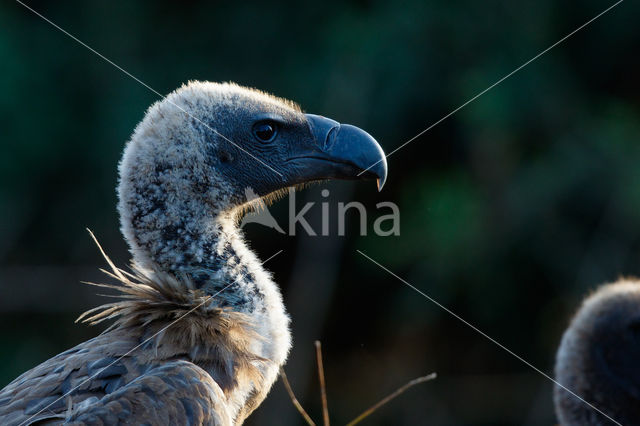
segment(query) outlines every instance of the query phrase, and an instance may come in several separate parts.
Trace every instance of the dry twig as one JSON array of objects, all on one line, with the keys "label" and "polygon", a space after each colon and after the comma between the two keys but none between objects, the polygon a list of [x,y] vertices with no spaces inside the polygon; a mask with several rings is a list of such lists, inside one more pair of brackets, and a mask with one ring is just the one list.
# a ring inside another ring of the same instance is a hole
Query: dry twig
[{"label": "dry twig", "polygon": [[280,373],[283,380],[284,385],[289,395],[292,402],[309,426],[315,426],[315,424],[308,414],[301,405],[295,396],[289,382],[287,377],[283,368],[280,368]]},{"label": "dry twig", "polygon": [[411,387],[421,383],[435,379],[437,376],[436,372],[429,375],[417,378],[410,381],[406,384],[384,398],[377,403],[372,406],[357,417],[353,420],[346,425],[351,426],[355,425],[376,411],[381,407],[395,398],[404,392]]},{"label": "dry twig", "polygon": [[[354,426],[375,412],[380,408],[412,387],[418,384],[432,380],[436,378],[437,374],[435,372],[428,375],[414,379],[410,381],[387,396],[366,410],[345,426]],[[326,394],[326,388],[322,356],[321,341],[315,341],[317,364],[321,395],[323,416],[323,426],[329,426],[329,413]],[[294,394],[284,370],[281,367],[280,371],[285,387],[293,404],[300,413],[309,426],[315,426],[315,424],[308,414],[301,405]]]},{"label": "dry twig", "polygon": [[321,343],[320,341],[315,341],[317,363],[321,395],[323,418],[323,422],[324,426],[330,426],[328,406],[326,393],[326,389],[324,372],[322,356]]}]

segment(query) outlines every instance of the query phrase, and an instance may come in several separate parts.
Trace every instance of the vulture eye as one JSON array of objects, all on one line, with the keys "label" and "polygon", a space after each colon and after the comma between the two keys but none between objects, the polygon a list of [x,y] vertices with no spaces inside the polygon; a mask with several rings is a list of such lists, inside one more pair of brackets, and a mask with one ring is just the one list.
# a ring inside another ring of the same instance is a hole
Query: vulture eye
[{"label": "vulture eye", "polygon": [[270,142],[274,140],[277,134],[278,127],[276,123],[272,121],[263,121],[255,124],[252,130],[255,138],[262,142]]}]

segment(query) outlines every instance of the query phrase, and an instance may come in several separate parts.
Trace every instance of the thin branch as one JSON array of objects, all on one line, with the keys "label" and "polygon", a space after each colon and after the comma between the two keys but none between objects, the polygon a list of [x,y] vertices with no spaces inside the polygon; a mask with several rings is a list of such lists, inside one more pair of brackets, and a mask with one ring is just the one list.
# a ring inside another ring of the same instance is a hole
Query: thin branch
[{"label": "thin branch", "polygon": [[302,416],[309,426],[316,426],[315,424],[308,414],[301,405],[297,399],[291,387],[287,377],[283,368],[281,366],[280,372],[284,385],[288,393],[293,404]]},{"label": "thin branch", "polygon": [[323,364],[322,356],[321,343],[320,341],[315,341],[317,363],[321,395],[323,418],[323,422],[324,426],[330,426],[328,406],[327,400],[325,380]]},{"label": "thin branch", "polygon": [[410,381],[406,384],[384,398],[377,403],[372,406],[357,417],[346,425],[351,426],[355,425],[360,422],[373,413],[381,407],[389,402],[404,392],[408,389],[418,384],[435,379],[437,376],[436,372],[429,375],[417,378]]}]

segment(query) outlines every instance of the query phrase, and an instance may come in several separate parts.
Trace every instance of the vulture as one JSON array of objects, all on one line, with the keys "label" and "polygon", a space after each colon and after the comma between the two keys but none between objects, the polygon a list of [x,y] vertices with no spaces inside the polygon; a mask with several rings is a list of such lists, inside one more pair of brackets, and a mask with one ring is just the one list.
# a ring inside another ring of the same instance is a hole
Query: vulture
[{"label": "vulture", "polygon": [[189,82],[150,107],[128,141],[119,165],[118,204],[122,231],[132,255],[130,272],[118,268],[106,257],[118,284],[104,285],[118,289],[120,300],[87,311],[81,318],[92,324],[107,320],[114,321],[105,332],[62,353],[25,372],[0,391],[0,425],[53,424],[90,425],[143,424],[240,425],[264,400],[286,359],[291,343],[288,318],[279,288],[255,254],[248,248],[238,227],[243,214],[256,200],[246,200],[246,192],[257,194],[257,200],[269,200],[307,182],[335,179],[376,179],[380,190],[387,177],[387,165],[383,150],[372,136],[356,127],[313,114],[304,114],[295,103],[231,83]]},{"label": "vulture", "polygon": [[607,418],[558,385],[554,390],[555,411],[562,426],[591,426],[616,424],[610,420],[626,426],[640,425],[640,280],[622,279],[617,282],[602,286],[585,300],[562,337],[557,353],[555,371],[556,381],[607,415]]}]

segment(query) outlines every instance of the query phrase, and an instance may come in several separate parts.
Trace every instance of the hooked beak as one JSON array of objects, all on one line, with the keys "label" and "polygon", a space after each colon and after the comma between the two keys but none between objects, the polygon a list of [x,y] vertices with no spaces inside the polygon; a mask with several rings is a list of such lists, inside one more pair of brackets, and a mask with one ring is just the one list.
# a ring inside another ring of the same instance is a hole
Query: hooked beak
[{"label": "hooked beak", "polygon": [[385,155],[381,147],[373,137],[363,130],[351,125],[339,123],[333,120],[313,114],[305,114],[315,141],[312,148],[296,154],[291,160],[298,162],[304,162],[304,168],[298,168],[301,176],[296,176],[296,180],[303,181],[322,179],[376,179],[379,192],[382,188],[387,178],[387,164]]}]

